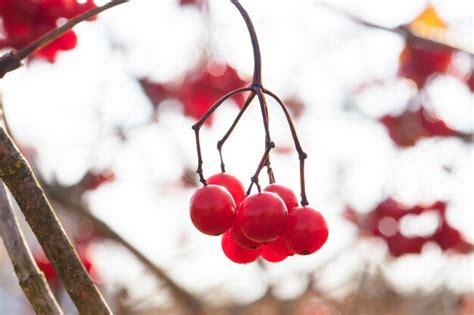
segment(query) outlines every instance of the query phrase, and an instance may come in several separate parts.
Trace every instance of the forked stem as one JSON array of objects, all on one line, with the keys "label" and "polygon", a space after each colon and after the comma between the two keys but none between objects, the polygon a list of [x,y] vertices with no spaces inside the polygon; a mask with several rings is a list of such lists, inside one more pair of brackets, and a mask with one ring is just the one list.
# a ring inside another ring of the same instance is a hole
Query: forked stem
[{"label": "forked stem", "polygon": [[251,90],[250,94],[249,94],[245,103],[241,110],[239,112],[228,131],[226,133],[217,143],[217,148],[219,152],[220,159],[221,165],[221,170],[223,173],[226,171],[222,151],[223,146],[233,131],[243,115],[253,100],[256,94],[254,90]]},{"label": "forked stem", "polygon": [[199,180],[203,185],[207,185],[207,182],[204,176],[202,167],[203,163],[201,148],[200,141],[199,131],[203,124],[207,121],[214,111],[228,99],[235,95],[253,89],[250,87],[246,87],[244,88],[237,89],[228,93],[219,99],[204,115],[199,121],[192,126],[192,128],[195,132],[196,145],[198,158],[198,167],[196,171],[199,176]]},{"label": "forked stem", "polygon": [[307,158],[307,154],[304,151],[299,140],[294,123],[288,110],[280,98],[276,95],[267,89],[263,88],[263,92],[271,97],[279,104],[283,111],[287,120],[292,136],[295,146],[296,151],[297,151],[300,163],[300,176],[301,198],[301,205],[305,206],[309,204],[307,199],[305,187],[305,175],[304,171],[305,159]]}]

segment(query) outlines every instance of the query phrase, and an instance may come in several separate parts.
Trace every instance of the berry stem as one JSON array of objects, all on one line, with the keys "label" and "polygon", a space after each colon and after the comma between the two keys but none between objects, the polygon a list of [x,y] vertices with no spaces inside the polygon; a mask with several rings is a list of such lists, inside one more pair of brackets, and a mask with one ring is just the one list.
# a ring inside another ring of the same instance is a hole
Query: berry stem
[{"label": "berry stem", "polygon": [[223,146],[233,131],[243,115],[253,100],[256,94],[254,90],[251,90],[244,105],[236,117],[231,126],[224,136],[217,142],[217,148],[219,152],[221,164],[221,170],[224,174],[225,170],[225,164],[223,159],[222,150]]},{"label": "berry stem", "polygon": [[237,89],[228,93],[219,99],[203,116],[199,121],[192,126],[192,128],[195,132],[196,144],[197,153],[198,157],[198,167],[196,172],[199,176],[200,181],[204,186],[208,184],[207,183],[203,174],[203,170],[202,168],[203,162],[201,150],[199,132],[201,127],[218,107],[228,99],[237,94],[247,91],[252,90],[251,86],[243,88]]},{"label": "berry stem", "polygon": [[0,79],[7,73],[21,67],[21,61],[40,49],[46,46],[81,22],[91,18],[99,14],[100,13],[118,5],[128,2],[130,0],[113,0],[103,5],[92,9],[91,9],[69,20],[62,25],[46,33],[20,50],[10,52],[0,57]]},{"label": "berry stem", "polygon": [[232,4],[234,4],[239,11],[243,18],[246,24],[251,40],[253,49],[254,59],[254,67],[253,84],[261,86],[262,82],[262,66],[260,49],[258,40],[254,26],[249,15],[239,2],[238,0],[231,0]]},{"label": "berry stem", "polygon": [[265,165],[269,155],[271,149],[275,147],[275,143],[271,141],[267,142],[265,151],[262,157],[255,173],[251,178],[251,182],[247,191],[248,196],[251,192],[252,188],[254,184],[257,186],[258,192],[261,192],[261,188],[259,184],[258,177],[262,169]]},{"label": "berry stem", "polygon": [[304,206],[308,205],[308,203],[305,188],[305,181],[304,166],[307,155],[304,151],[301,145],[295,128],[294,123],[288,110],[280,98],[276,95],[270,91],[262,87],[263,92],[273,98],[279,104],[283,111],[287,120],[292,136],[299,159],[300,163],[300,176],[301,198],[301,205]]}]

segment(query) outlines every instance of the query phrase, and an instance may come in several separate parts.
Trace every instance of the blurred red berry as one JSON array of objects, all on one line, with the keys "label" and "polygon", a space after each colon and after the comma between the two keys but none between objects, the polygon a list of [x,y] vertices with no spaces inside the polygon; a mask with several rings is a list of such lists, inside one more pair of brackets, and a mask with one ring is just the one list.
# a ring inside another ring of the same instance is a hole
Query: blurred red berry
[{"label": "blurred red berry", "polygon": [[207,183],[221,186],[227,189],[233,197],[237,207],[238,207],[245,198],[246,194],[245,190],[241,182],[234,176],[230,175],[226,173],[220,173],[212,176],[207,179]]},{"label": "blurred red berry", "polygon": [[421,46],[417,46],[417,44],[408,40],[404,49],[400,57],[400,75],[409,79],[415,82],[418,88],[424,87],[430,77],[435,74],[443,74],[447,72],[452,59],[453,51],[445,48],[428,48]]},{"label": "blurred red berry", "polygon": [[[81,1],[75,0],[43,0],[39,1],[31,0],[2,0],[0,3],[0,15],[3,26],[3,37],[0,41],[0,49],[9,48],[20,49],[38,38],[52,29],[56,28],[60,19],[69,19],[95,7],[94,0]],[[69,31],[42,49],[36,52],[33,57],[43,58],[50,62],[54,62],[59,51],[63,51],[70,50],[76,47],[77,41],[77,37],[73,31]]]},{"label": "blurred red berry", "polygon": [[466,81],[466,83],[471,91],[472,92],[474,92],[474,72],[471,72],[469,76]]},{"label": "blurred red berry", "polygon": [[[415,82],[418,88],[423,88],[429,78],[433,75],[446,73],[451,62],[453,53],[452,49],[445,48],[426,45],[424,42],[408,37],[405,47],[400,56],[400,75],[401,75]],[[412,32],[429,38],[438,34],[446,30],[447,26],[438,14],[433,6],[429,5],[425,9],[415,20],[410,23],[409,27]]]},{"label": "blurred red berry", "polygon": [[243,201],[238,210],[237,215],[238,224],[240,224],[243,234],[250,239],[254,241],[263,243],[275,240],[285,231],[288,212],[282,199],[277,194],[266,192],[262,192],[249,196]]},{"label": "blurred red berry", "polygon": [[288,249],[284,237],[279,237],[278,239],[267,244],[263,246],[261,256],[266,260],[273,263],[280,262],[290,256],[294,255],[294,252]]},{"label": "blurred red berry", "polygon": [[296,207],[298,206],[298,201],[296,196],[294,192],[290,189],[282,185],[276,184],[269,184],[264,190],[264,191],[271,192],[276,194],[282,199],[286,206],[289,213]]},{"label": "blurred red berry", "polygon": [[246,249],[242,247],[235,243],[230,234],[230,232],[226,232],[222,237],[221,244],[222,249],[225,255],[232,261],[239,264],[246,264],[255,261],[259,256],[261,251],[260,249],[252,250]]},{"label": "blurred red berry", "polygon": [[[227,93],[235,89],[241,88],[249,84],[244,80],[242,80],[236,70],[227,64],[219,64],[211,60],[201,64],[186,75],[183,80],[178,83],[165,83],[155,82],[145,79],[140,81],[147,96],[156,108],[165,98],[172,98],[178,100],[183,106],[184,114],[195,119],[200,119],[211,107],[216,101]],[[245,101],[245,94],[240,93],[232,98],[241,109]],[[212,122],[212,117],[205,123],[209,126]]]},{"label": "blurred red berry", "polygon": [[111,182],[115,180],[115,174],[111,171],[108,170],[100,172],[91,171],[87,172],[82,181],[82,186],[87,190],[94,190],[96,189],[103,184]]},{"label": "blurred red berry", "polygon": [[213,235],[219,235],[224,233],[231,227],[234,222],[235,212],[236,207],[233,199],[229,192],[223,187],[215,185],[208,185],[197,190],[192,196],[190,204],[190,213],[191,219],[196,228],[204,234]]},{"label": "blurred red berry", "polygon": [[288,215],[288,224],[287,229],[284,235],[288,249],[299,255],[308,255],[314,253],[322,247],[328,238],[328,228],[325,220],[321,213],[309,207],[297,207]]},{"label": "blurred red berry", "polygon": [[202,8],[203,5],[205,0],[178,0],[178,5],[181,6],[195,6],[199,8]]},{"label": "blurred red berry", "polygon": [[459,135],[456,131],[448,127],[444,121],[428,112],[423,107],[417,111],[406,111],[399,116],[395,116],[387,115],[381,118],[380,121],[388,130],[390,138],[399,146],[404,147],[412,146],[421,138],[438,136],[443,137]]},{"label": "blurred red berry", "polygon": [[[360,214],[349,208],[346,212],[345,216],[360,229],[360,236],[374,236],[383,239],[387,245],[391,256],[398,257],[408,253],[417,254],[421,253],[423,246],[429,242],[434,242],[444,251],[454,251],[462,253],[467,253],[474,250],[474,244],[467,242],[461,232],[450,225],[447,220],[446,213],[447,203],[439,201],[426,205],[416,205],[412,207],[406,207],[391,198],[387,198],[367,214]],[[438,227],[432,235],[411,237],[402,234],[399,228],[399,223],[401,219],[408,215],[419,215],[428,212],[433,212],[438,214],[440,222]]]},{"label": "blurred red berry", "polygon": [[[54,282],[58,280],[58,276],[54,268],[48,259],[43,251],[40,249],[35,251],[33,255],[36,263],[38,267],[44,274],[46,279],[50,282]],[[78,252],[80,258],[87,272],[92,275],[94,280],[97,278],[94,274],[93,269],[94,266],[91,258],[87,251],[87,246],[81,246],[76,248]]]}]

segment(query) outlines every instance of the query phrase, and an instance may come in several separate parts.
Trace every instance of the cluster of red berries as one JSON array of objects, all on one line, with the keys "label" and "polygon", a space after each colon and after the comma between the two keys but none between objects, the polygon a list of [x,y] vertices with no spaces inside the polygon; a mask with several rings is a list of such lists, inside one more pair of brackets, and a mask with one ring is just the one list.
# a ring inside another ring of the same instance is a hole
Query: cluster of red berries
[{"label": "cluster of red berries", "polygon": [[[38,38],[49,31],[57,27],[60,19],[69,19],[95,7],[94,0],[79,1],[77,0],[0,0],[0,16],[3,27],[3,31],[0,38],[0,48],[11,48],[20,49]],[[73,31],[69,31],[36,53],[34,57],[40,57],[54,63],[58,51],[66,50],[70,50],[76,47],[77,41],[76,35]]]},{"label": "cluster of red berries", "polygon": [[309,207],[299,207],[296,195],[290,188],[277,184],[271,184],[262,191],[252,195],[247,196],[241,182],[234,176],[224,173],[220,173],[207,178],[207,185],[197,190],[192,197],[190,205],[190,213],[192,222],[198,230],[207,235],[219,235],[223,234],[221,244],[224,254],[235,263],[244,264],[255,261],[260,256],[270,262],[279,262],[294,254],[307,255],[314,253],[322,247],[328,238],[328,228],[325,220],[321,213]]}]

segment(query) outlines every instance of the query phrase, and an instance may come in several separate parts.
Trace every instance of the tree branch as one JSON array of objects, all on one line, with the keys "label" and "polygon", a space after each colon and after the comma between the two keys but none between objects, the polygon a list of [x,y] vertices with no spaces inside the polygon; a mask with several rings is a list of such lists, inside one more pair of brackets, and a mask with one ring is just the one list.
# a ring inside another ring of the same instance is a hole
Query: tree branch
[{"label": "tree branch", "polygon": [[474,55],[474,51],[468,47],[463,47],[449,39],[447,36],[440,35],[429,37],[425,35],[416,33],[407,25],[403,25],[393,28],[386,27],[372,23],[354,15],[337,6],[327,2],[318,2],[316,4],[324,7],[336,13],[344,16],[355,23],[371,28],[379,29],[398,34],[403,37],[418,43],[418,44],[429,47],[449,49],[463,52],[470,55],[472,58]]},{"label": "tree branch", "polygon": [[100,13],[118,5],[128,2],[130,0],[113,0],[104,5],[89,10],[69,20],[64,24],[46,33],[31,43],[19,50],[10,52],[0,57],[0,78],[3,78],[7,73],[16,69],[22,66],[21,61],[29,56],[36,51],[46,46],[81,22],[89,19],[99,14]]},{"label": "tree branch", "polygon": [[44,183],[43,185],[52,201],[56,202],[65,208],[73,211],[91,223],[95,230],[102,236],[108,238],[117,242],[123,246],[128,250],[142,263],[151,271],[158,281],[163,282],[169,289],[177,302],[185,307],[189,314],[202,314],[203,306],[200,300],[178,284],[171,278],[158,266],[149,259],[139,250],[125,239],[105,222],[94,216],[81,199],[84,189],[75,185],[67,187],[53,184]]},{"label": "tree branch", "polygon": [[43,314],[62,315],[63,313],[49,288],[46,280],[43,274],[38,268],[27,245],[13,211],[11,201],[4,185],[0,180],[0,233],[22,289],[36,314]]},{"label": "tree branch", "polygon": [[8,187],[21,209],[27,221],[48,258],[64,284],[66,290],[81,314],[89,314],[93,315],[110,314],[109,308],[95,285],[92,281],[72,245],[44,193],[27,162],[4,129],[0,126],[0,176]]}]

